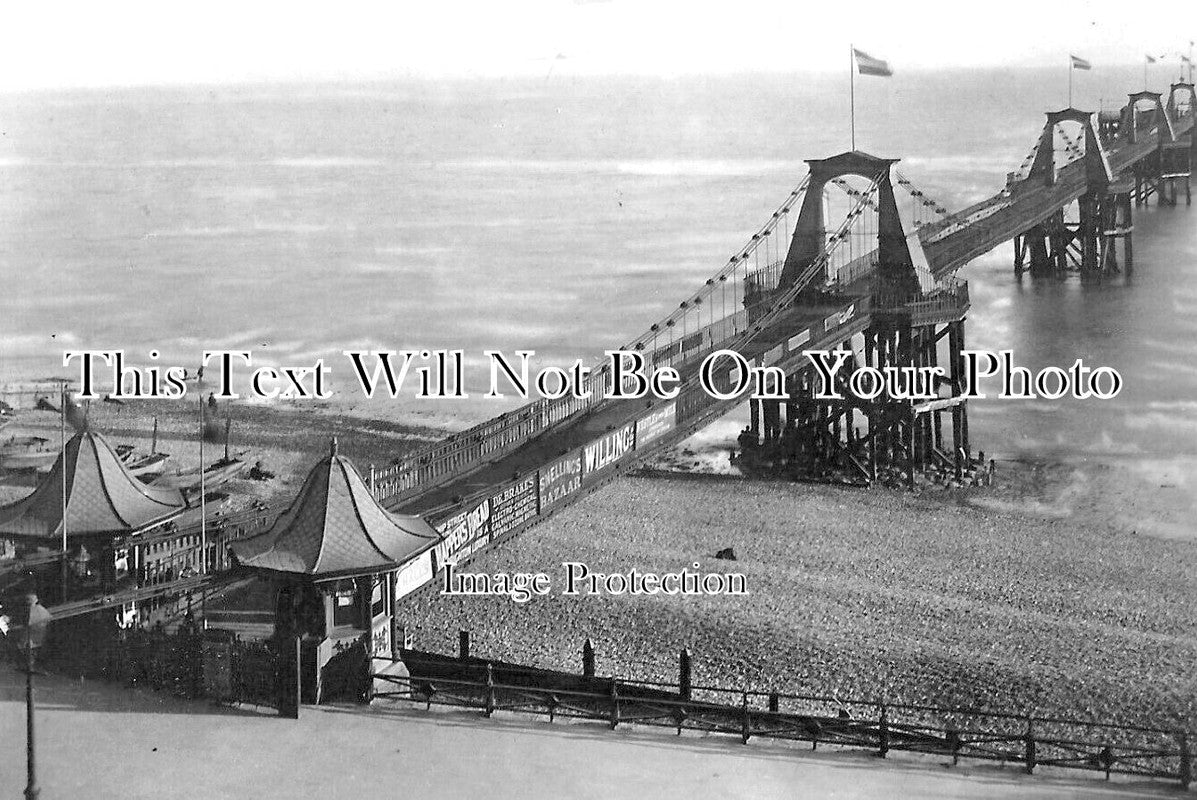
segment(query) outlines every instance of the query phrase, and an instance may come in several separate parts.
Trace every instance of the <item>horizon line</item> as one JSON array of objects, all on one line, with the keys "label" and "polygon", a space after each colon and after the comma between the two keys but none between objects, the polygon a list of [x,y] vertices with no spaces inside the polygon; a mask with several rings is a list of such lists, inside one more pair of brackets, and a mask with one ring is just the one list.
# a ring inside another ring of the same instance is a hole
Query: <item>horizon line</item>
[{"label": "horizon line", "polygon": [[[714,79],[759,76],[765,77],[804,76],[833,77],[842,75],[843,69],[785,69],[751,68],[707,71],[697,70],[680,70],[676,72],[601,71],[577,73],[559,72],[551,76],[531,72],[485,73],[468,72],[438,74],[414,72],[379,73],[356,75],[338,75],[246,76],[238,78],[188,81],[85,83],[38,86],[0,86],[0,96],[38,95],[109,91],[252,88],[298,86],[340,86],[358,84],[400,84],[477,83],[511,81],[545,82],[552,78],[561,81],[614,79],[637,79],[671,81],[692,78]],[[1062,64],[1022,63],[900,67],[894,71],[894,79],[906,74],[924,75],[937,72],[964,72],[1060,70],[1069,69]],[[1142,61],[1101,63],[1091,71],[1098,74],[1104,69],[1142,69]],[[1176,80],[1166,79],[1167,87],[1186,82],[1183,75]]]}]

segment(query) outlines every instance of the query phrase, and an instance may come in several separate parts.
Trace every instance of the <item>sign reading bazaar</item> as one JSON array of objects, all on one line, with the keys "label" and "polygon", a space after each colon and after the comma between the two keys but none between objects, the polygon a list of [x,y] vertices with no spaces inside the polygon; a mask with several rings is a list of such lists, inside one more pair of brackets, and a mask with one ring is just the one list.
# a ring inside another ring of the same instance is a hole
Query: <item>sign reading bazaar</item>
[{"label": "sign reading bazaar", "polygon": [[551,506],[559,502],[580,489],[582,473],[582,461],[580,452],[575,452],[539,470],[540,509],[542,513]]}]

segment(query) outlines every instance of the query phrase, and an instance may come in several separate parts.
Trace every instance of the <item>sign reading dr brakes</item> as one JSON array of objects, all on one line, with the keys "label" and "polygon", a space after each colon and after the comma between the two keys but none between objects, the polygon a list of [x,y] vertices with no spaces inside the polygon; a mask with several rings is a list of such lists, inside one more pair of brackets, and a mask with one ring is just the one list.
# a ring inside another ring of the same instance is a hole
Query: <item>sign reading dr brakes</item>
[{"label": "sign reading dr brakes", "polygon": [[507,488],[507,489],[490,499],[491,508],[490,529],[492,537],[496,537],[514,529],[536,516],[538,512],[537,478],[534,474]]},{"label": "sign reading dr brakes", "polygon": [[443,538],[436,546],[435,553],[438,566],[466,557],[487,544],[489,537],[490,503],[489,498],[470,511],[455,515],[437,527]]},{"label": "sign reading dr brakes", "polygon": [[676,413],[676,403],[668,403],[636,421],[635,442],[637,448],[643,448],[646,444],[671,430],[675,427]]},{"label": "sign reading dr brakes", "polygon": [[611,432],[585,446],[583,452],[584,474],[588,475],[616,462],[633,450],[635,442],[636,424],[632,423],[622,428]]},{"label": "sign reading dr brakes", "polygon": [[581,452],[576,452],[546,466],[540,470],[539,484],[540,504],[541,512],[578,490],[581,486],[582,466]]}]

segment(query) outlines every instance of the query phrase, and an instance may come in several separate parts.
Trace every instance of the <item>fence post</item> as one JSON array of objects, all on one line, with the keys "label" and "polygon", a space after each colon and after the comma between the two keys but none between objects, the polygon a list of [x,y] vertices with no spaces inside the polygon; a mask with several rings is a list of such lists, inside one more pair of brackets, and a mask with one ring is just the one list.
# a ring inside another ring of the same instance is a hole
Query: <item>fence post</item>
[{"label": "fence post", "polygon": [[584,643],[582,650],[582,673],[584,678],[589,679],[593,679],[595,675],[595,651],[591,641],[588,637]]},{"label": "fence post", "polygon": [[459,632],[459,659],[462,661],[467,661],[470,656],[470,635],[469,631],[461,630]]},{"label": "fence post", "polygon": [[197,626],[193,624],[186,627],[188,642],[188,659],[190,670],[190,676],[189,697],[193,699],[202,697],[204,693],[204,669],[202,636]]},{"label": "fence post", "polygon": [[616,728],[619,720],[619,698],[616,681],[612,679],[610,691],[611,708],[610,713],[610,726],[613,731]]},{"label": "fence post", "polygon": [[357,698],[359,703],[367,705],[372,702],[374,691],[373,671],[371,641],[368,634],[361,639],[362,660],[359,677],[362,682],[360,691]]},{"label": "fence post", "polygon": [[889,732],[887,710],[887,705],[883,702],[880,706],[878,729],[879,745],[878,756],[882,758],[886,758],[889,748]]},{"label": "fence post", "polygon": [[1034,736],[1032,717],[1028,714],[1025,738],[1025,770],[1027,774],[1032,774],[1036,764],[1036,744]]},{"label": "fence post", "polygon": [[953,767],[959,764],[959,754],[961,747],[961,742],[960,735],[955,723],[949,723],[946,730],[946,739],[952,755],[953,761]]},{"label": "fence post", "polygon": [[682,700],[690,701],[692,693],[692,670],[691,657],[687,649],[683,648],[679,655],[679,695]]},{"label": "fence post", "polygon": [[742,695],[742,743],[746,745],[750,737],[750,717],[749,702],[747,693],[745,690]]},{"label": "fence post", "polygon": [[493,667],[491,663],[487,661],[486,668],[486,688],[487,686],[486,701],[485,716],[490,717],[493,713],[495,709],[495,693],[493,673]]},{"label": "fence post", "polygon": [[1187,790],[1192,780],[1192,758],[1188,740],[1187,734],[1183,732],[1179,734],[1179,753],[1180,759],[1179,778],[1183,788]]},{"label": "fence post", "polygon": [[277,686],[280,716],[298,720],[299,714],[301,685],[300,676],[301,665],[300,658],[300,637],[296,635],[282,637],[280,642],[277,665]]}]

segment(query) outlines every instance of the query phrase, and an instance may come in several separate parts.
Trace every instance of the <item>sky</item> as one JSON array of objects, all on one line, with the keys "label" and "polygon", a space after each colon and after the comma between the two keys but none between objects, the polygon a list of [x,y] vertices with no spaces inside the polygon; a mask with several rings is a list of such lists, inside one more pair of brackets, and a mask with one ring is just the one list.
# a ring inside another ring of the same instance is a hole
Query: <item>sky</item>
[{"label": "sky", "polygon": [[1197,35],[1197,13],[1189,0],[1154,0],[1129,16],[1136,4],[1109,0],[970,2],[755,0],[439,0],[435,2],[268,2],[215,0],[22,2],[0,2],[0,91],[58,88],[307,80],[542,75],[551,69],[558,74],[622,74],[673,75],[753,71],[792,72],[840,70],[847,63],[849,42],[901,69],[1053,65],[1076,53],[1095,63],[1142,63],[1143,55],[1186,52]]}]

